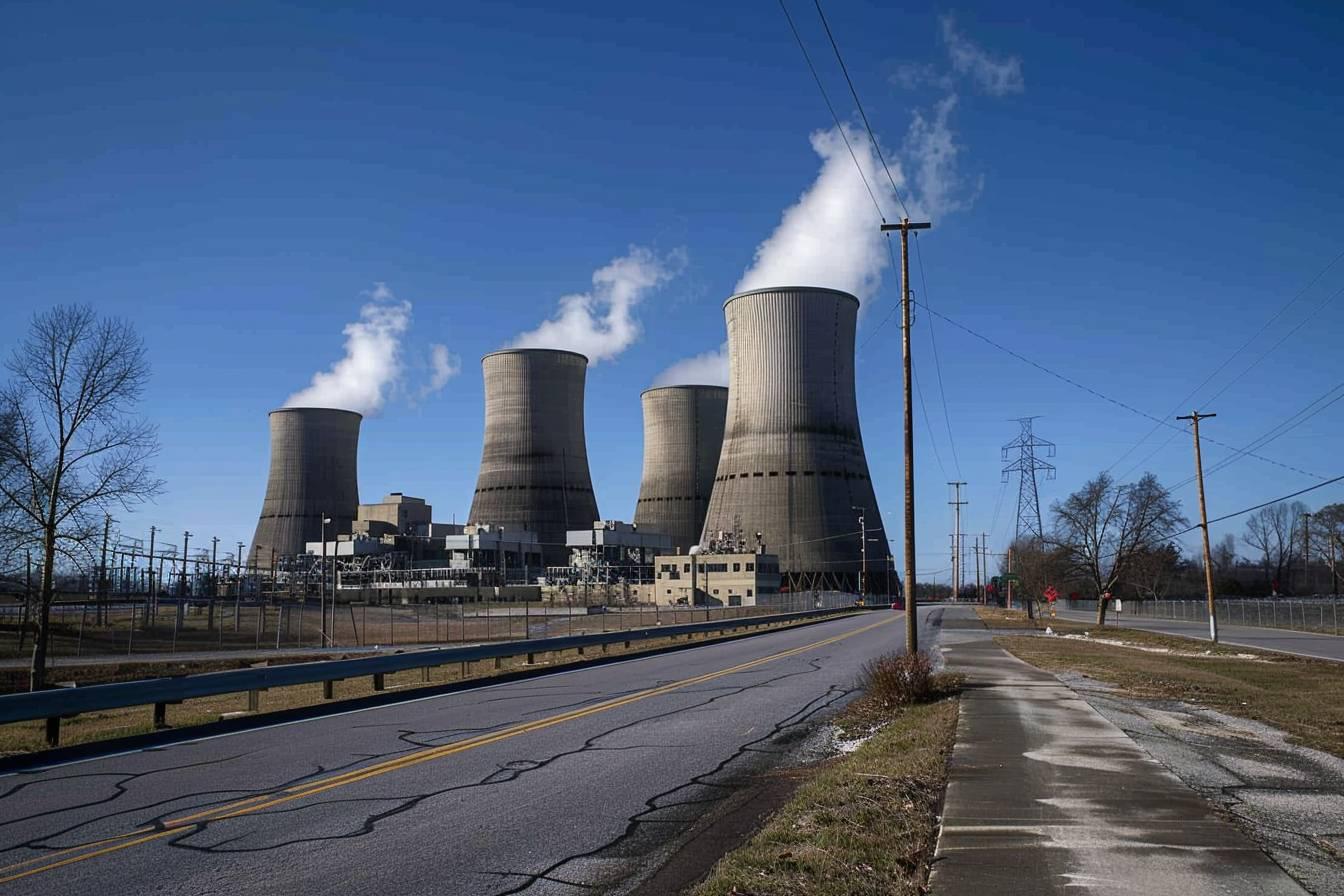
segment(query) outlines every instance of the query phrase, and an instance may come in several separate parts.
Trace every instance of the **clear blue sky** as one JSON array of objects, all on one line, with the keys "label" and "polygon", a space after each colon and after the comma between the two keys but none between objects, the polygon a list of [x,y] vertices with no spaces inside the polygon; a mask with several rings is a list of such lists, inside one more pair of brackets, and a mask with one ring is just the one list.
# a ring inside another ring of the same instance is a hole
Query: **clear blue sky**
[{"label": "clear blue sky", "polygon": [[[384,4],[328,9],[326,4],[5,4],[1,40],[0,329],[7,352],[35,309],[82,301],[135,322],[151,348],[154,379],[143,410],[160,424],[166,496],[121,524],[130,533],[157,525],[229,543],[250,538],[265,486],[268,412],[342,356],[342,332],[378,283],[413,305],[402,386],[363,427],[360,486],[366,501],[392,489],[427,497],[440,519],[464,518],[475,482],[483,427],[479,357],[553,317],[560,296],[591,289],[593,272],[637,245],[668,261],[670,275],[632,308],[643,335],[589,371],[587,437],[600,508],[607,518],[631,518],[640,473],[639,391],[676,360],[716,348],[724,337],[721,307],[762,243],[819,172],[808,134],[833,124],[776,2],[731,4]],[[936,227],[920,239],[927,301],[953,318],[1107,395],[1162,417],[1344,249],[1344,20],[1331,5],[1151,4],[1088,12],[1050,4],[900,5],[830,2],[826,11],[874,128],[913,184],[923,161],[946,193],[924,197]],[[919,563],[930,572],[948,566],[947,478],[967,479],[966,531],[993,531],[1000,550],[1012,528],[1014,485],[1000,507],[999,447],[1017,434],[1009,418],[1039,413],[1038,432],[1059,444],[1057,481],[1041,484],[1045,504],[1116,461],[1152,423],[1060,382],[923,313],[916,326],[917,367],[934,430],[919,415]],[[1242,446],[1342,380],[1344,262],[1340,262],[1190,402],[1218,414],[1206,434]],[[886,319],[897,285],[888,269],[860,324],[859,401],[872,472],[887,519],[899,523],[899,330]],[[1312,485],[1314,477],[1246,457],[1208,480],[1212,514]],[[1262,450],[1267,457],[1320,476],[1340,475],[1341,401]],[[842,119],[858,119],[812,6],[789,4]],[[1158,434],[1115,467],[1120,474],[1163,445],[1144,466],[1172,485],[1192,472],[1189,437]],[[463,364],[442,390],[418,400],[432,344],[444,344]],[[960,476],[953,462],[929,346],[933,322]],[[1303,327],[1208,406],[1201,404],[1298,324]],[[915,115],[925,123],[923,150],[906,140]],[[1309,496],[1312,506],[1344,498],[1335,485]],[[852,216],[876,227],[876,212],[858,202]],[[1206,464],[1229,454],[1210,444]],[[1194,489],[1179,491],[1193,517]]]}]

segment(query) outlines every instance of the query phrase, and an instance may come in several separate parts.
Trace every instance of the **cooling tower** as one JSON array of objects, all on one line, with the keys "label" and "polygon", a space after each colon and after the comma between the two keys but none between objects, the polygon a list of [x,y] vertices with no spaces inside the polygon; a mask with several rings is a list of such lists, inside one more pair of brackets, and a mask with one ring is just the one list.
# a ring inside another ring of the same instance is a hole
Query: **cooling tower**
[{"label": "cooling tower", "polygon": [[729,392],[725,387],[701,385],[679,385],[646,390],[641,396],[644,427],[643,473],[634,521],[642,529],[671,536],[674,548],[683,554],[699,541],[719,459]]},{"label": "cooling tower", "polygon": [[760,531],[767,552],[779,555],[781,571],[791,574],[796,586],[856,587],[861,564],[858,506],[864,509],[869,541],[868,578],[870,591],[886,583],[886,541],[862,443],[855,396],[854,345],[858,299],[847,293],[823,288],[783,287],[748,291],[730,297],[724,305],[730,354],[730,382],[725,433],[702,537],[706,544],[720,532],[741,534],[751,546]]},{"label": "cooling tower", "polygon": [[349,533],[358,507],[357,452],[361,415],[353,411],[323,408],[284,408],[270,412],[270,471],[265,495],[248,562],[265,569],[271,562],[273,548],[275,558],[304,553],[307,542],[321,540],[323,515],[333,521],[326,528],[328,541],[337,533]]},{"label": "cooling tower", "polygon": [[584,430],[584,389],[588,358],[575,352],[545,349],[512,349],[486,355],[482,361],[485,391],[485,427],[481,466],[468,521],[534,531],[542,543],[543,562],[549,567],[569,564],[566,529],[588,529],[599,516],[589,471]]}]

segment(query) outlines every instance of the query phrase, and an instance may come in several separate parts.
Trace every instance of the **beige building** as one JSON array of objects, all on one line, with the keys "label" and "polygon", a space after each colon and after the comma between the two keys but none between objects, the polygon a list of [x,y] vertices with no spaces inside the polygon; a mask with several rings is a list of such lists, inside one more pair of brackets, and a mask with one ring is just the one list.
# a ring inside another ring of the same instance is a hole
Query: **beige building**
[{"label": "beige building", "polygon": [[654,603],[666,605],[686,604],[690,602],[694,564],[696,596],[694,603],[701,606],[755,606],[763,598],[777,594],[780,586],[779,560],[776,555],[764,553],[730,553],[726,554],[668,555],[655,557]]},{"label": "beige building", "polygon": [[381,503],[359,505],[353,530],[355,534],[376,537],[387,535],[429,535],[433,508],[422,499],[395,492],[385,496]]}]

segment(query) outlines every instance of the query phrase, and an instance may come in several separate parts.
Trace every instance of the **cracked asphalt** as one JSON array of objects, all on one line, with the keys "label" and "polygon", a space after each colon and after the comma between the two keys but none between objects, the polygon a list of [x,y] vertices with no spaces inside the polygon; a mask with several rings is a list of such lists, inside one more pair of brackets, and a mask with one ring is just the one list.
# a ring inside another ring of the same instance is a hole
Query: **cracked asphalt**
[{"label": "cracked asphalt", "polygon": [[[903,614],[878,611],[760,636],[479,688],[0,777],[0,890],[18,893],[98,894],[329,893],[577,894],[628,890],[653,871],[691,827],[758,772],[791,759],[822,720],[852,698],[863,661],[903,646]],[[936,624],[943,610],[933,607],[920,621]]]}]

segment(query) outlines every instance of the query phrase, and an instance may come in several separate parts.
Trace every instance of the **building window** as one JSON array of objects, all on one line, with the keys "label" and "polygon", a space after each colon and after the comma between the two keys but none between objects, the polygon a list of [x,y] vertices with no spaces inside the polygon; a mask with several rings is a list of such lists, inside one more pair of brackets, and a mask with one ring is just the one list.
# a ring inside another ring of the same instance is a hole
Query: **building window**
[{"label": "building window", "polygon": [[728,606],[742,606],[742,600],[741,596],[730,595],[728,602]]},{"label": "building window", "polygon": [[746,590],[746,596],[748,597],[752,597],[753,595],[753,589],[749,588],[747,589]]},{"label": "building window", "polygon": [[741,562],[733,562],[733,572],[741,572]]},{"label": "building window", "polygon": [[719,589],[715,588],[717,589],[713,589],[713,594],[717,595],[720,593]]},{"label": "building window", "polygon": [[746,565],[746,571],[750,572],[754,571],[755,564],[749,561]]},{"label": "building window", "polygon": [[690,572],[690,563],[684,563],[683,566],[683,571],[686,572]]}]

